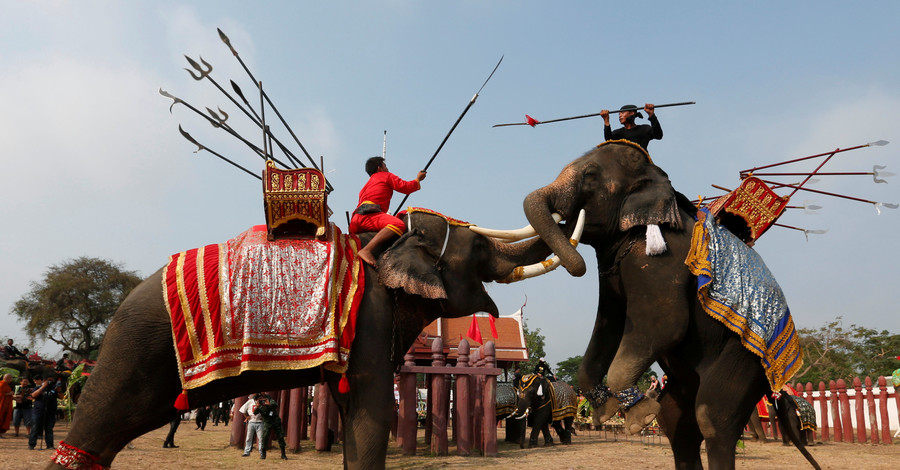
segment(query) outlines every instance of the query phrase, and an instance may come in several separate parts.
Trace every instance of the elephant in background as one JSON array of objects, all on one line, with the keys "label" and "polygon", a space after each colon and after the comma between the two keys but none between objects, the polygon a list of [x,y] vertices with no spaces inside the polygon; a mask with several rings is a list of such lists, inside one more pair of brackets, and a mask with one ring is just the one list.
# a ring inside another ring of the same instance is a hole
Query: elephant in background
[{"label": "elephant in background", "polygon": [[[580,276],[586,272],[585,262],[550,215],[557,212],[565,219],[582,210],[586,213],[582,242],[595,248],[599,278],[599,305],[592,336],[579,371],[579,383],[603,415],[610,415],[621,406],[626,408],[626,429],[634,433],[657,418],[671,443],[677,469],[702,468],[700,446],[705,441],[710,468],[734,469],[735,446],[758,398],[768,392],[769,386],[759,359],[742,345],[739,337],[703,311],[697,296],[697,279],[683,263],[690,248],[696,208],[685,197],[674,190],[665,172],[653,164],[647,151],[627,141],[607,141],[566,166],[552,183],[529,194],[523,202],[527,218],[571,275]],[[659,363],[669,379],[657,402],[645,398],[634,384],[655,360]],[[660,235],[668,246],[664,253],[647,249],[654,235]],[[815,462],[795,435],[791,439],[810,462]],[[602,389],[603,376],[607,377],[609,390]]]},{"label": "elephant in background", "polygon": [[[380,254],[377,271],[365,264],[365,281],[347,373],[349,392],[340,393],[338,383],[341,375],[319,368],[289,371],[246,371],[238,376],[223,378],[186,391],[191,408],[202,407],[263,390],[288,389],[326,381],[339,408],[343,424],[344,468],[384,468],[393,406],[393,371],[422,329],[440,316],[459,317],[482,311],[497,317],[498,309],[484,288],[484,283],[505,278],[519,265],[535,263],[549,255],[549,248],[539,239],[511,245],[500,243],[437,215],[414,211],[406,222],[411,229]],[[173,404],[182,391],[171,326],[163,297],[161,269],[135,288],[117,310],[105,334],[97,364],[85,388],[65,444],[95,457],[97,465],[110,466],[118,452],[134,438],[169,423],[178,413]],[[368,243],[372,234],[362,234],[361,238]],[[52,462],[46,468],[65,468]],[[150,369],[140,364],[156,364]]]},{"label": "elephant in background", "polygon": [[[552,425],[563,444],[571,444],[571,435],[576,434],[573,424],[577,411],[577,398],[573,388],[564,382],[556,381],[551,382],[546,378],[538,374],[529,374],[522,377],[520,381],[516,386],[517,406],[512,416],[520,421],[527,418],[532,429],[529,441],[529,447],[536,447],[539,432],[543,434],[545,445],[552,445],[552,439],[549,429]],[[520,447],[524,449],[524,431],[519,440]]]},{"label": "elephant in background", "polygon": [[[760,401],[767,407],[768,415],[767,420],[776,420],[781,431],[782,444],[786,446],[790,445],[788,436],[790,431],[800,436],[800,441],[807,446],[815,446],[815,433],[817,429],[815,409],[806,399],[795,395],[791,395],[792,399],[787,401],[791,409],[787,413],[788,420],[786,422],[778,420],[776,411],[773,406],[764,400]],[[759,404],[752,413],[748,424],[754,440],[764,442],[768,442],[759,411]],[[785,427],[791,427],[789,432]]]},{"label": "elephant in background", "polygon": [[496,417],[497,423],[505,419],[505,429],[506,433],[504,441],[520,443],[520,436],[523,436],[525,431],[525,424],[522,420],[518,420],[513,417],[516,410],[517,402],[516,390],[513,383],[509,382],[498,382],[496,390]]}]

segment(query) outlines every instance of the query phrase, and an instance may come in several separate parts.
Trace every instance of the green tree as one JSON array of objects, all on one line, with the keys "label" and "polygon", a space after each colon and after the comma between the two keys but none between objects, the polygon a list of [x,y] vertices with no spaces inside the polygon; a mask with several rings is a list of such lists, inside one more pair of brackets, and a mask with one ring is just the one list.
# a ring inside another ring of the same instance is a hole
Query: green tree
[{"label": "green tree", "polygon": [[545,338],[541,333],[541,328],[531,331],[527,326],[527,321],[523,320],[523,331],[525,338],[528,355],[529,359],[519,365],[523,374],[532,373],[540,359],[545,356],[544,348],[545,344]]},{"label": "green tree", "polygon": [[567,383],[577,390],[579,388],[578,379],[578,370],[580,367],[583,360],[583,356],[579,355],[574,357],[571,357],[557,364],[556,373],[555,371],[556,379]]},{"label": "green tree", "polygon": [[805,366],[795,376],[793,380],[816,383],[823,381],[842,379],[849,381],[858,376],[862,378],[869,376],[874,379],[881,375],[889,375],[896,365],[894,352],[900,350],[900,335],[892,334],[885,330],[880,331],[855,325],[844,328],[841,317],[817,329],[799,329],[798,332]]},{"label": "green tree", "polygon": [[117,308],[131,290],[142,280],[135,272],[123,270],[122,266],[103,259],[82,257],[51,266],[41,282],[31,282],[31,290],[15,303],[12,312],[22,321],[26,322],[26,332],[33,342],[37,338],[48,339],[79,357],[89,358],[98,350],[107,326]]}]

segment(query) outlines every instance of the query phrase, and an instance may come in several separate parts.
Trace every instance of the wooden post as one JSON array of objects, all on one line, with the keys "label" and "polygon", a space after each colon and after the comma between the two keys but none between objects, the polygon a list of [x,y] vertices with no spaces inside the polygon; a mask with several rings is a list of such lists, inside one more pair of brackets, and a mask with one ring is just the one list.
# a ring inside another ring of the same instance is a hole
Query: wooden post
[{"label": "wooden post", "polygon": [[300,388],[295,388],[290,390],[289,395],[289,411],[285,429],[287,449],[293,453],[300,453],[300,434],[302,415],[302,410],[305,409],[305,404],[301,402],[300,392]]},{"label": "wooden post", "polygon": [[[400,406],[398,424],[398,444],[402,449],[403,455],[415,455],[416,449],[418,419],[417,412],[418,392],[416,388],[416,374],[406,372],[400,374],[400,383],[399,387],[400,401]],[[405,365],[410,366],[415,366],[414,354],[408,352],[404,357]]]},{"label": "wooden post", "polygon": [[[803,388],[803,398],[807,400],[815,412],[815,400],[813,396],[813,386],[811,382],[807,382],[804,388],[800,383]],[[812,444],[815,444],[816,439],[817,439],[815,431],[809,431],[810,436],[812,440]]]},{"label": "wooden post", "polygon": [[[486,375],[485,380],[483,403],[483,419],[484,453],[484,457],[494,457],[498,456],[497,441],[496,412],[496,387],[497,377],[493,375]],[[483,345],[485,360],[485,366],[489,368],[494,368],[496,364],[495,355],[495,344],[492,340]]]},{"label": "wooden post", "polygon": [[[431,431],[432,437],[430,446],[432,454],[445,457],[448,453],[447,418],[445,411],[445,403],[446,397],[445,393],[444,374],[436,373],[431,375],[432,407],[432,422]],[[443,346],[442,339],[439,337],[432,342],[432,367],[444,367]]]},{"label": "wooden post", "polygon": [[843,442],[842,419],[840,410],[839,399],[837,391],[837,386],[835,380],[830,380],[829,384],[831,396],[830,398],[834,423],[834,442]]},{"label": "wooden post", "polygon": [[329,388],[327,383],[321,383],[316,385],[316,395],[318,400],[315,447],[317,451],[330,451],[331,447],[329,441],[329,425],[330,405]]},{"label": "wooden post", "polygon": [[425,379],[424,379],[426,391],[425,408],[425,420],[424,425],[425,429],[424,436],[424,442],[426,447],[430,448],[432,439],[432,428],[434,408],[433,407],[433,389],[432,385],[431,374],[425,374]]},{"label": "wooden post", "polygon": [[883,376],[879,376],[878,381],[879,391],[880,389],[879,398],[879,408],[881,419],[881,440],[883,444],[892,444],[892,436],[890,432],[890,421],[887,407],[888,395],[886,382],[886,378]]},{"label": "wooden post", "polygon": [[837,379],[838,399],[840,403],[841,413],[841,418],[843,430],[843,441],[849,443],[853,443],[852,423],[851,418],[849,398],[846,389],[846,382],[842,379]]},{"label": "wooden post", "polygon": [[244,421],[244,416],[239,411],[240,409],[247,400],[247,396],[240,396],[234,399],[234,408],[235,412],[232,421],[231,433],[229,446],[243,448],[245,444],[246,423]]},{"label": "wooden post", "polygon": [[862,383],[859,377],[855,377],[853,381],[853,387],[855,391],[855,407],[857,443],[866,443],[867,439],[865,422],[864,403],[865,402],[862,387]]},{"label": "wooden post", "polygon": [[[456,381],[456,394],[455,398],[456,415],[459,421],[456,426],[457,455],[461,456],[470,456],[472,447],[472,433],[473,433],[471,417],[471,397],[470,384],[473,378],[467,374],[465,375],[458,375]],[[469,350],[470,348],[468,340],[464,338],[459,342],[458,351],[457,367],[467,367],[469,359]]]},{"label": "wooden post", "polygon": [[309,386],[304,386],[299,389],[300,403],[299,423],[300,427],[300,431],[299,440],[307,440],[309,437],[308,433],[309,417]]},{"label": "wooden post", "polygon": [[821,425],[821,431],[822,441],[827,443],[830,437],[829,428],[829,424],[828,403],[826,397],[826,389],[824,381],[820,381],[819,386],[819,399],[818,397],[820,411]]},{"label": "wooden post", "polygon": [[[472,390],[474,401],[472,405],[473,437],[473,444],[483,456],[483,422],[481,417],[483,410],[483,376],[479,375],[473,375],[474,386]],[[480,354],[483,352],[481,346],[470,356],[470,367],[480,367]]]},{"label": "wooden post", "polygon": [[870,438],[872,444],[879,444],[880,442],[876,412],[876,408],[874,396],[875,396],[875,389],[871,379],[868,375],[865,379],[865,385],[867,393],[867,404],[870,427]]},{"label": "wooden post", "polygon": [[342,425],[340,417],[340,411],[331,393],[327,393],[326,397],[329,403],[328,408],[329,413],[328,416],[328,427],[333,433],[333,443],[342,442],[342,436],[341,427]]}]

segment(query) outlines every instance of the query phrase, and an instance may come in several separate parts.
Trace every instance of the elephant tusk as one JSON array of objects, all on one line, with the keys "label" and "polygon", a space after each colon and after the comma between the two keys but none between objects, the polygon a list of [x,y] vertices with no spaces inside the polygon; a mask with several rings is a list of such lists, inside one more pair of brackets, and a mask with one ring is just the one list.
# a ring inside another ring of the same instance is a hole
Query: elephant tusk
[{"label": "elephant tusk", "polygon": [[[527,266],[517,266],[506,278],[496,281],[502,283],[511,283],[538,276],[549,272],[557,268],[561,263],[559,256],[553,256],[552,258]],[[570,243],[576,247],[583,232],[585,215],[584,208],[579,213],[579,214]]]},{"label": "elephant tusk", "polygon": [[528,414],[529,414],[530,408],[528,409],[526,409],[525,413],[521,416],[514,417],[516,418],[514,419],[520,420],[526,418],[527,418]]},{"label": "elephant tusk", "polygon": [[[486,228],[475,226],[469,226],[470,230],[481,235],[492,238],[504,243],[511,243],[515,242],[536,236],[537,232],[530,224],[524,227],[516,230],[499,230]],[[552,216],[556,224],[561,222],[564,218],[559,214],[555,212]]]}]

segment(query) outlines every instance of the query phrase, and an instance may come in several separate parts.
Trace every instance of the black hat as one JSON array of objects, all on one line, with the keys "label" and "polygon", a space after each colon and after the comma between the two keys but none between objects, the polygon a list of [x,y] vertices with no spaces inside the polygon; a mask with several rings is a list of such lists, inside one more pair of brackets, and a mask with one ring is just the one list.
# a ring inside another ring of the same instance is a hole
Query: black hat
[{"label": "black hat", "polygon": [[637,110],[641,109],[639,108],[635,105],[631,104],[627,104],[621,107],[621,111],[635,111],[635,116],[639,118],[643,118],[643,115]]}]

